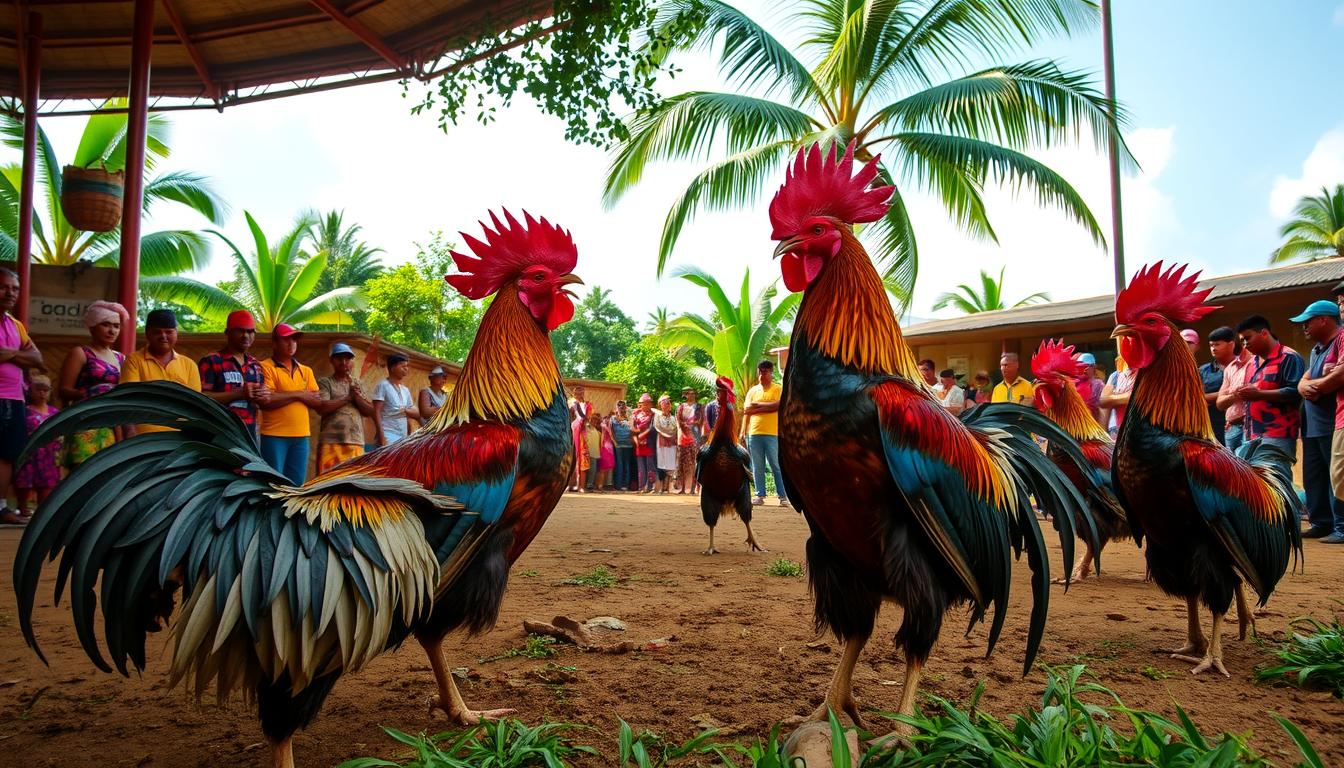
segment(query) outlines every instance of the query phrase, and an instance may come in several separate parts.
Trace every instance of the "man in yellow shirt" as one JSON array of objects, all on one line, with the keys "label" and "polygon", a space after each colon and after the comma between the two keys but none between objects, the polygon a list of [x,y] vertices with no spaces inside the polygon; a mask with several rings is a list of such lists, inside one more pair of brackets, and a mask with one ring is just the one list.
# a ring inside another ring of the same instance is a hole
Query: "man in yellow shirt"
[{"label": "man in yellow shirt", "polygon": [[263,458],[296,485],[305,483],[309,454],[310,420],[309,408],[316,408],[321,402],[314,371],[294,359],[303,333],[289,324],[279,324],[272,330],[272,357],[261,364],[265,386],[272,393],[268,401],[261,404],[260,445]]},{"label": "man in yellow shirt", "polygon": [[744,402],[742,430],[746,436],[752,464],[755,493],[753,505],[762,505],[766,494],[765,469],[768,464],[777,492],[780,506],[788,506],[789,502],[783,485],[778,456],[778,412],[782,391],[781,386],[773,381],[774,364],[766,359],[757,365],[758,383],[748,390]]},{"label": "man in yellow shirt", "polygon": [[[197,392],[202,390],[199,369],[196,362],[175,352],[177,337],[177,319],[173,311],[168,309],[155,309],[147,315],[145,327],[146,346],[127,357],[123,364],[120,383],[171,381]],[[123,427],[130,434],[170,431],[170,427],[142,424]]]},{"label": "man in yellow shirt", "polygon": [[1009,402],[1016,403],[1029,407],[1034,406],[1034,389],[1031,382],[1018,376],[1020,367],[1019,356],[1015,353],[1005,353],[1001,356],[1000,365],[1003,380],[994,387],[991,398],[992,402]]}]

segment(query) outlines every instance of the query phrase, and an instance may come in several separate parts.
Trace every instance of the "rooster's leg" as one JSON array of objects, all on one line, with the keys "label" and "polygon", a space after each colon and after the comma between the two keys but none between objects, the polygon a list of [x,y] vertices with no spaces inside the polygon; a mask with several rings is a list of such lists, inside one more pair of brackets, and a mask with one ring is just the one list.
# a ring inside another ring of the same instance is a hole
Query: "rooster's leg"
[{"label": "rooster's leg", "polygon": [[751,525],[748,521],[745,525],[747,534],[746,544],[749,546],[749,551],[753,551],[768,552],[768,550],[761,545],[757,541],[751,528]]},{"label": "rooster's leg", "polygon": [[828,721],[828,710],[833,710],[838,714],[842,712],[848,714],[856,726],[863,727],[857,704],[852,694],[852,673],[862,650],[868,640],[868,634],[860,637],[851,637],[846,643],[840,663],[836,670],[825,700],[811,715],[807,720],[814,721]]},{"label": "rooster's leg", "polygon": [[[915,704],[922,672],[923,662],[915,661],[908,661],[906,665],[905,682],[901,700],[897,714],[913,717],[916,713]],[[891,747],[908,739],[914,730],[912,726],[898,720],[892,732],[874,741],[872,746]]]},{"label": "rooster's leg", "polygon": [[443,711],[455,725],[476,725],[486,720],[494,720],[513,713],[514,709],[500,709],[476,711],[467,708],[445,663],[441,647],[442,638],[421,638],[420,641],[428,656],[439,690],[438,695],[430,697],[428,704],[430,712],[437,708]]},{"label": "rooster's leg", "polygon": [[709,525],[709,545],[707,550],[705,550],[704,554],[709,555],[717,554],[718,552],[714,546],[714,527]]},{"label": "rooster's leg", "polygon": [[1198,596],[1191,596],[1187,598],[1188,641],[1186,645],[1172,651],[1172,658],[1190,661],[1201,661],[1195,654],[1203,654],[1208,646],[1201,630],[1198,612]]},{"label": "rooster's leg", "polygon": [[1084,580],[1090,575],[1093,558],[1093,553],[1090,546],[1085,545],[1085,550],[1083,555],[1079,560],[1067,581],[1062,577],[1057,577],[1051,581],[1055,584],[1066,584]]},{"label": "rooster's leg", "polygon": [[1238,639],[1243,641],[1246,639],[1248,626],[1252,636],[1256,635],[1254,611],[1249,606],[1246,597],[1244,583],[1238,583],[1235,590],[1236,603],[1237,607],[1239,628],[1239,635]]},{"label": "rooster's leg", "polygon": [[1221,627],[1225,614],[1214,612],[1213,617],[1210,641],[1208,651],[1204,658],[1191,670],[1191,674],[1198,674],[1213,669],[1221,673],[1226,677],[1231,677],[1223,663],[1221,645]]},{"label": "rooster's leg", "polygon": [[292,749],[292,736],[281,741],[271,741],[271,747],[270,760],[269,764],[270,768],[294,768]]}]

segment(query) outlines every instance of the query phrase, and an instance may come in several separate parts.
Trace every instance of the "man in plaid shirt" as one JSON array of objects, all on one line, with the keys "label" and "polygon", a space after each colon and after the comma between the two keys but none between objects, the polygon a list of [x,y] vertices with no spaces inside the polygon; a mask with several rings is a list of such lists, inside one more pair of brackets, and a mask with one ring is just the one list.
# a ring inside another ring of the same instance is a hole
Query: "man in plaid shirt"
[{"label": "man in plaid shirt", "polygon": [[[1283,451],[1290,463],[1295,463],[1300,426],[1300,395],[1297,388],[1305,371],[1305,363],[1298,353],[1280,342],[1272,333],[1268,320],[1259,315],[1251,315],[1236,326],[1245,348],[1256,355],[1245,384],[1234,394],[1248,405],[1243,427],[1247,441],[1258,439]],[[1285,471],[1291,471],[1291,466],[1284,466]]]},{"label": "man in plaid shirt", "polygon": [[199,362],[202,393],[227,407],[243,421],[256,441],[258,432],[258,409],[260,404],[269,401],[270,391],[266,388],[260,362],[247,353],[255,339],[255,322],[250,313],[243,309],[229,314],[226,324],[226,345],[224,349],[205,356]]}]

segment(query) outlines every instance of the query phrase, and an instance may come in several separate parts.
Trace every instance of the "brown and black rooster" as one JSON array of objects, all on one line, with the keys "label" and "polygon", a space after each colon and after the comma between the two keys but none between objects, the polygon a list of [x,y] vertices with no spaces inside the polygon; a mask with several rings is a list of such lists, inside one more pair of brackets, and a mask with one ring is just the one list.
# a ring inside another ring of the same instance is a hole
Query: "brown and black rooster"
[{"label": "brown and black rooster", "polygon": [[714,544],[714,531],[720,516],[731,517],[734,513],[743,521],[747,534],[746,542],[751,551],[767,551],[757,541],[751,528],[752,510],[750,491],[750,456],[737,441],[735,423],[735,401],[733,380],[719,375],[716,381],[719,414],[709,441],[698,453],[696,463],[696,476],[701,487],[700,502],[704,522],[709,528],[709,545],[704,554],[717,554]]},{"label": "brown and black rooster", "polygon": [[880,278],[851,225],[878,220],[887,210],[893,187],[868,188],[879,172],[875,160],[853,175],[853,147],[824,156],[818,145],[800,151],[769,210],[786,287],[805,294],[794,326],[780,409],[782,470],[788,498],[803,512],[811,530],[806,556],[818,627],[828,627],[846,643],[842,660],[815,719],[825,718],[828,707],[860,721],[850,677],[884,598],[904,607],[903,623],[895,637],[906,661],[905,687],[898,712],[912,714],[920,675],[949,607],[969,602],[972,626],[994,609],[987,643],[992,651],[1004,625],[1014,552],[1026,552],[1032,571],[1033,602],[1024,671],[1029,670],[1041,640],[1049,597],[1047,553],[1030,497],[1059,518],[1066,563],[1072,566],[1073,521],[1086,510],[1085,500],[1033,441],[1034,432],[1069,450],[1070,438],[1036,411],[1013,404],[986,404],[959,419],[947,413],[922,382],[913,354],[904,341]]},{"label": "brown and black rooster", "polygon": [[[1290,459],[1274,446],[1253,441],[1239,458],[1215,440],[1195,360],[1187,345],[1178,338],[1178,326],[1191,324],[1218,308],[1202,303],[1213,288],[1197,290],[1198,272],[1185,278],[1183,265],[1163,271],[1161,262],[1141,270],[1116,299],[1114,336],[1120,339],[1120,355],[1138,372],[1126,415],[1117,436],[1113,475],[1115,492],[1127,511],[1136,543],[1147,538],[1146,557],[1153,579],[1165,593],[1186,599],[1188,644],[1175,650],[1172,657],[1195,663],[1194,674],[1213,668],[1227,676],[1222,657],[1220,624],[1236,596],[1244,636],[1248,615],[1241,581],[1250,582],[1263,606],[1290,563],[1301,555],[1300,502],[1286,468]],[[1200,601],[1212,612],[1212,636],[1206,641],[1197,615]]]},{"label": "brown and black rooster", "polygon": [[[1048,449],[1049,456],[1087,499],[1097,531],[1097,540],[1103,549],[1109,541],[1130,536],[1126,515],[1111,487],[1113,440],[1092,415],[1079,388],[1090,384],[1084,378],[1087,366],[1075,358],[1073,346],[1064,346],[1063,341],[1043,340],[1031,360],[1031,369],[1036,378],[1034,405],[1073,439],[1090,465],[1085,468],[1079,467],[1053,444]],[[1101,555],[1085,543],[1085,551],[1071,575],[1074,581],[1087,579],[1092,563]],[[1078,518],[1074,523],[1075,530],[1086,530],[1088,522]]]}]

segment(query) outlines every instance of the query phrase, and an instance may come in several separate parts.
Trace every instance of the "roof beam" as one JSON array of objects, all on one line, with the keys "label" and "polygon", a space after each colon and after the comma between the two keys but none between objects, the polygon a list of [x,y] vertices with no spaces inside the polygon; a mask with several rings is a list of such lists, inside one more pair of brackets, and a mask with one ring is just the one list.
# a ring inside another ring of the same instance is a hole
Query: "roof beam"
[{"label": "roof beam", "polygon": [[214,101],[218,101],[219,93],[219,87],[214,81],[205,60],[187,32],[176,9],[171,0],[162,0],[163,7],[173,29],[189,57],[205,89],[205,94]]},{"label": "roof beam", "polygon": [[399,70],[405,69],[407,63],[405,58],[394,50],[379,36],[362,23],[335,7],[327,0],[310,0],[310,3],[319,9],[333,20],[342,25],[367,46],[393,67]]}]

